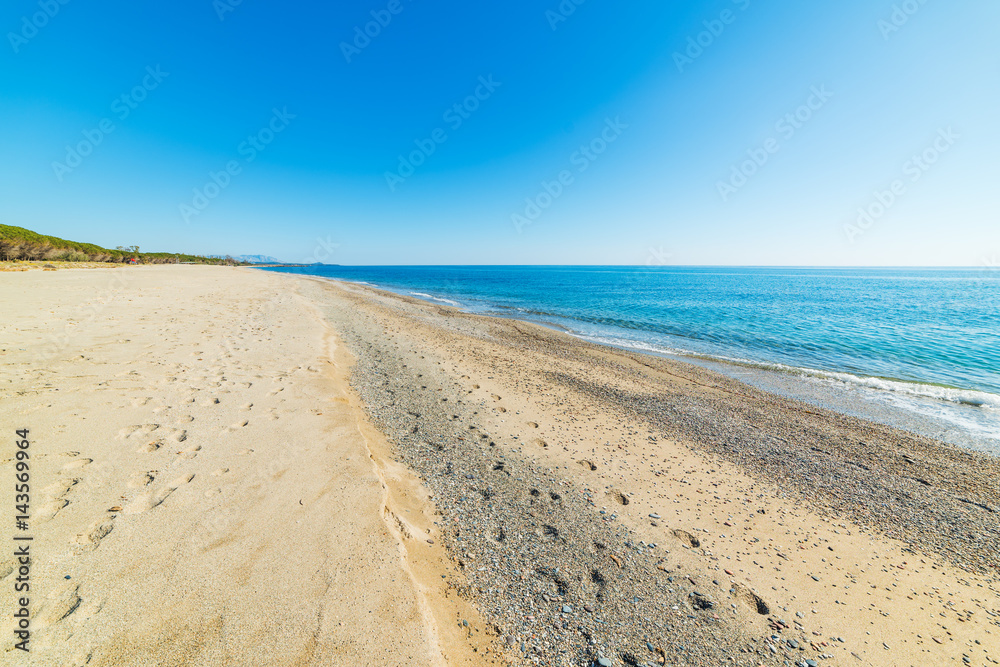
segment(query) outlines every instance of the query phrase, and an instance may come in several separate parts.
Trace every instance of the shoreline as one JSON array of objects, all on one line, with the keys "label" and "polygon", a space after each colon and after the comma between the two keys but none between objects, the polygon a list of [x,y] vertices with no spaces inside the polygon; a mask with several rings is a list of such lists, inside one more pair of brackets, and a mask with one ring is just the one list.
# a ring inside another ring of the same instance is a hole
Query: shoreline
[{"label": "shoreline", "polygon": [[[12,319],[0,325],[10,343],[0,356],[9,381],[0,386],[5,404],[37,433],[38,523],[37,665],[138,665],[156,659],[218,664],[266,659],[270,664],[585,665],[603,657],[614,666],[735,664],[918,665],[971,659],[973,665],[1000,665],[1000,493],[998,460],[770,394],[698,366],[588,343],[535,324],[477,315],[368,287],[300,275],[207,267],[141,267],[107,299],[100,291],[110,271],[9,273],[1,277]],[[55,356],[39,357],[51,330],[71,331]]]},{"label": "shoreline", "polygon": [[[1000,457],[1000,434],[1000,422],[994,415],[1000,396],[975,389],[964,389],[938,383],[862,374],[848,370],[827,370],[778,362],[754,360],[670,347],[576,329],[553,314],[536,316],[503,312],[505,306],[496,306],[483,310],[446,298],[403,287],[386,287],[370,283],[307,273],[287,272],[291,275],[322,278],[377,289],[405,298],[413,298],[435,304],[455,307],[466,313],[536,324],[587,342],[706,367],[763,390],[862,419],[875,422],[972,450]],[[969,400],[936,395],[935,391],[968,396]],[[980,401],[991,403],[985,408]]]},{"label": "shoreline", "polygon": [[[448,475],[463,472],[496,488],[502,480],[465,465],[476,455],[466,432],[489,434],[507,469],[523,466],[547,485],[570,485],[590,510],[601,507],[627,530],[618,558],[632,556],[636,535],[657,546],[648,552],[664,560],[638,566],[676,578],[685,570],[698,573],[686,594],[716,595],[713,608],[726,620],[720,608],[734,599],[737,628],[761,631],[740,649],[765,663],[769,657],[795,659],[780,642],[772,653],[765,637],[799,607],[810,626],[796,641],[800,647],[821,631],[814,657],[847,650],[848,661],[823,664],[857,664],[849,653],[858,653],[866,664],[920,664],[936,653],[942,661],[953,657],[955,627],[942,628],[924,610],[928,604],[950,611],[948,587],[972,587],[962,601],[974,614],[962,615],[958,627],[973,628],[988,647],[999,617],[997,585],[997,492],[984,471],[1000,467],[996,459],[772,395],[695,366],[589,344],[530,323],[479,316],[368,287],[312,278],[318,294],[334,293],[351,318],[336,320],[338,328],[352,330],[361,366],[372,364],[354,382],[375,422],[391,437],[402,457],[445,499]],[[530,507],[520,508],[519,491],[502,501],[516,506],[493,517],[483,506],[471,524],[458,509],[470,500],[450,493],[451,519],[472,532],[454,535],[451,550],[461,550],[468,538],[479,552],[495,546],[476,529],[480,525],[521,524],[522,534],[532,535]],[[742,565],[733,568],[732,591],[719,590],[720,550],[727,549],[726,562],[741,561],[739,544],[753,546],[754,575]],[[433,380],[447,398],[447,413],[418,397],[434,366],[451,368]],[[650,515],[667,516],[663,499],[680,492],[690,501],[678,511],[681,525],[662,525]],[[650,382],[677,396],[668,422],[651,418],[665,406],[649,391]],[[641,473],[654,449],[688,463]],[[925,587],[920,598],[893,595],[876,607],[869,591]],[[788,446],[800,432],[833,446],[822,452]],[[422,373],[408,374],[403,349],[437,361],[420,361]],[[511,616],[491,599],[480,601],[493,621]],[[762,511],[746,526],[733,511],[742,504]],[[447,442],[465,444],[449,457],[453,471],[434,466],[449,449]],[[762,600],[770,613],[765,620],[754,612],[745,591]],[[567,562],[586,562],[594,556],[580,543]],[[499,572],[480,586],[489,591],[510,578],[510,573]],[[637,442],[624,443],[616,424],[627,423]],[[708,487],[715,496],[689,496],[691,484]],[[521,638],[529,629],[507,624],[505,636]],[[684,471],[711,473],[710,483],[688,479]],[[835,640],[812,623],[840,625]],[[626,651],[639,656],[642,639],[634,636]],[[595,518],[573,513],[577,531]],[[704,556],[671,563],[679,550]],[[838,442],[853,432],[874,442]],[[766,442],[743,441],[751,430],[764,434]],[[804,593],[811,598],[808,608],[793,601]],[[538,608],[538,590],[523,610]],[[816,534],[817,543],[804,546],[801,537]],[[577,595],[586,595],[589,584],[581,579]],[[978,576],[949,563],[992,574]],[[600,421],[602,428],[580,425],[581,421]],[[927,526],[939,526],[949,533],[944,537]],[[775,578],[760,575],[769,570],[783,572]],[[569,406],[587,406],[571,417]],[[737,417],[755,428],[738,428]],[[693,535],[700,546],[683,543]],[[520,550],[538,547],[531,539]],[[670,656],[685,665],[683,653]],[[834,583],[847,574],[848,585]]]}]

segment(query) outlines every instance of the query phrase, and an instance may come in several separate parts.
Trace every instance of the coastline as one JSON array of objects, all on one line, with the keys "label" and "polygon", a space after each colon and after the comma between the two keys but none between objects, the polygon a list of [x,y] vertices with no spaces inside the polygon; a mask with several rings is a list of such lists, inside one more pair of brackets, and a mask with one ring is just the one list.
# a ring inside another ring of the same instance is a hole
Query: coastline
[{"label": "coastline", "polygon": [[[914,323],[917,341],[903,326],[897,333],[915,346],[913,350],[898,349],[883,333],[877,345],[885,354],[852,351],[854,340],[862,347],[873,344],[866,332],[885,328],[885,323],[871,319],[873,312],[853,330],[844,320],[853,316],[843,310],[831,316],[838,324],[830,335],[806,324],[807,331],[799,330],[798,319],[815,320],[816,308],[807,294],[799,294],[807,305],[785,317],[771,317],[743,332],[741,315],[732,311],[732,294],[714,273],[703,277],[698,266],[653,280],[660,290],[676,286],[683,291],[673,306],[659,310],[646,291],[617,303],[599,295],[594,303],[573,281],[574,272],[594,267],[565,267],[570,273],[556,271],[550,278],[566,288],[563,297],[539,292],[539,281],[552,266],[533,271],[528,267],[424,267],[414,272],[398,267],[344,267],[327,270],[320,268],[287,270],[297,275],[312,275],[371,286],[404,296],[455,306],[473,314],[528,321],[572,334],[582,340],[705,366],[770,392],[979,451],[1000,456],[1000,388],[983,364],[987,357],[953,369],[941,369],[941,355],[926,348],[950,349],[950,345],[988,345],[980,336],[962,341],[946,335],[935,343],[926,336],[926,326],[944,324],[930,321]],[[600,293],[620,288],[631,272],[612,278],[598,266],[592,287]],[[792,271],[792,281],[820,281],[831,277],[820,270]],[[756,298],[767,311],[770,292],[750,290],[750,311]],[[930,270],[903,275],[904,284],[920,285]],[[705,307],[679,320],[676,309],[691,310],[692,300]],[[700,287],[716,296],[699,302],[691,290]],[[706,312],[738,324],[716,327]],[[758,280],[757,271],[734,272],[741,280]],[[913,356],[919,348],[929,365],[925,367]],[[503,278],[518,282],[518,287],[495,283]],[[774,350],[766,342],[772,338],[778,339]],[[794,336],[781,333],[796,328]],[[641,267],[623,267],[642,273]]]},{"label": "coastline", "polygon": [[[358,285],[280,273],[208,267],[136,268],[131,284],[101,301],[108,271],[5,274],[14,320],[6,324],[4,403],[38,432],[39,478],[50,518],[37,526],[41,544],[38,664],[145,664],[155,656],[213,664],[266,657],[270,664],[580,664],[603,656],[616,665],[782,664],[809,659],[832,665],[943,664],[969,655],[974,665],[1000,664],[1000,525],[999,460],[773,395],[691,364],[586,343],[531,323],[480,316]],[[56,356],[41,361],[35,353],[48,332],[65,325],[72,334]],[[100,302],[83,317],[78,301]]]},{"label": "coastline", "polygon": [[[447,457],[455,473],[476,480],[451,500],[454,517],[462,525],[518,526],[523,536],[546,530],[511,488],[492,516],[488,509],[503,478],[467,468],[479,441],[466,433],[488,433],[506,469],[526,467],[538,486],[568,485],[582,504],[571,523],[573,531],[599,518],[602,505],[629,534],[620,542],[656,544],[642,569],[668,568],[676,581],[682,571],[698,573],[686,594],[716,595],[714,610],[735,602],[737,627],[762,631],[741,647],[757,660],[803,656],[779,641],[770,652],[768,619],[808,624],[796,643],[825,642],[814,655],[836,655],[834,664],[857,664],[854,652],[867,664],[924,664],[956,658],[956,628],[967,631],[965,652],[995,642],[997,594],[998,495],[990,479],[1000,466],[997,459],[766,393],[696,366],[590,344],[531,323],[485,317],[363,286],[312,278],[317,301],[336,293],[341,315],[328,314],[356,350],[363,373],[354,380],[373,418],[442,499],[448,493],[448,470],[439,465],[449,442],[464,444]],[[490,619],[526,617],[542,593],[534,590],[519,615],[491,600]],[[473,527],[470,536],[455,535],[449,547],[460,551],[466,539],[487,553],[494,546]],[[471,523],[462,508],[486,484],[494,487]],[[554,561],[585,562],[593,556],[583,542]],[[740,592],[748,590],[763,600],[771,614],[758,618]],[[444,394],[446,409],[419,397],[434,385]],[[606,651],[636,651],[643,639],[637,635]],[[511,573],[499,572],[478,587],[494,591]],[[518,642],[531,628],[512,624],[502,631]],[[582,576],[576,596],[595,595]],[[698,538],[699,547],[692,549],[674,531]],[[503,550],[523,551],[539,545],[530,540]],[[929,612],[943,613],[958,621],[940,624]],[[560,508],[548,511],[566,514],[567,496],[560,491]],[[953,613],[959,594],[968,614]],[[846,642],[831,641],[831,625]],[[649,518],[676,512],[674,521]],[[873,599],[873,589],[892,594]],[[624,545],[619,559],[635,551]]]}]

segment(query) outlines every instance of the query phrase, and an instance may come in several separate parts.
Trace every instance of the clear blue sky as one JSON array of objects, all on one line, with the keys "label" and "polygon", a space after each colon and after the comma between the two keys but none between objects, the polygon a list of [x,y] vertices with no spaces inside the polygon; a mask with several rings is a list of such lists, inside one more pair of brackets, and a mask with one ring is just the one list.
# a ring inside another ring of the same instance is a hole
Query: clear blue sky
[{"label": "clear blue sky", "polygon": [[[410,0],[268,3],[257,0],[183,0],[171,3],[10,0],[0,12],[0,222],[105,245],[212,254],[268,254],[290,262],[313,258],[348,264],[587,264],[978,265],[1000,256],[1000,38],[1000,3],[990,0],[706,1],[702,2],[513,0],[504,3]],[[399,160],[420,150],[412,173]]]}]

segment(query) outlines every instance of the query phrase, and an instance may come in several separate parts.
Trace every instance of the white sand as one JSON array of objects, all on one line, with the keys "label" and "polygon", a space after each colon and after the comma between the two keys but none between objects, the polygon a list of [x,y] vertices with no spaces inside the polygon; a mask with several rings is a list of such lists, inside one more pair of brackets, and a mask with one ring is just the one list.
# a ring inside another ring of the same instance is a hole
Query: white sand
[{"label": "white sand", "polygon": [[[345,381],[349,362],[333,334],[283,277],[245,269],[164,266],[106,270],[10,273],[0,275],[2,381],[0,388],[5,442],[12,442],[15,428],[30,428],[31,478],[31,578],[31,653],[12,649],[12,542],[4,529],[0,607],[4,645],[1,664],[61,665],[401,665],[478,664],[485,638],[461,638],[456,620],[475,612],[440,593],[445,556],[427,542],[433,535],[433,511],[417,481],[387,461],[381,436],[368,427]],[[5,445],[0,474],[0,504],[13,524],[13,450]]]}]

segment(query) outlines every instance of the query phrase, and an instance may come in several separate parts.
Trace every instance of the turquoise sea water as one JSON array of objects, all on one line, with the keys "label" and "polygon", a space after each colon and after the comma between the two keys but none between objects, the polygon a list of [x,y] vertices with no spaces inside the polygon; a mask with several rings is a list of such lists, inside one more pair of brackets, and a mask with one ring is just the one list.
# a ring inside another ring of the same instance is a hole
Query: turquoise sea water
[{"label": "turquoise sea water", "polygon": [[692,359],[776,391],[840,407],[853,412],[995,452],[1000,444],[1000,271],[985,269],[733,268],[668,267],[329,267],[277,269],[363,283],[481,313],[538,321],[592,341]]}]

